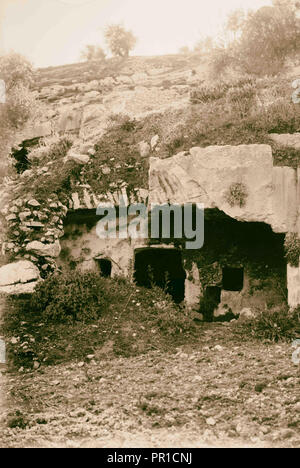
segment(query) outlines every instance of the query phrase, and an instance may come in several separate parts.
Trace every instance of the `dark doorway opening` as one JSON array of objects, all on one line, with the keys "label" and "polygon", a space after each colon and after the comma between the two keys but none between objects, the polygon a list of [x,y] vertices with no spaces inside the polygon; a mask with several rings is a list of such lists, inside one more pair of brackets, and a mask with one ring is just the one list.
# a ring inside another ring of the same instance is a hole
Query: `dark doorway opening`
[{"label": "dark doorway opening", "polygon": [[204,320],[209,322],[213,321],[214,317],[214,312],[218,307],[221,301],[221,288],[217,286],[207,286],[205,289],[203,296],[201,299],[200,304],[200,308],[199,312],[203,315]]},{"label": "dark doorway opening", "polygon": [[237,268],[225,267],[222,271],[222,281],[223,289],[227,291],[240,291],[243,289],[244,281],[244,269],[242,268]]},{"label": "dark doorway opening", "polygon": [[98,259],[97,261],[101,275],[102,276],[107,278],[111,277],[112,266],[112,262],[108,259]]},{"label": "dark doorway opening", "polygon": [[159,286],[172,296],[174,302],[179,303],[184,300],[185,290],[185,282],[186,274],[183,268],[182,263],[181,251],[175,249],[150,248],[137,251],[135,257],[134,279],[138,285],[150,288],[153,285]]}]

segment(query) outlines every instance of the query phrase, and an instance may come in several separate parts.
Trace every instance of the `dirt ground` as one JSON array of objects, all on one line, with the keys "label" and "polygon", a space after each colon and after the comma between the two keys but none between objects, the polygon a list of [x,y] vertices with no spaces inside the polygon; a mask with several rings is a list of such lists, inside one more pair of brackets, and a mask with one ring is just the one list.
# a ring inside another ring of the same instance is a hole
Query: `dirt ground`
[{"label": "dirt ground", "polygon": [[158,447],[300,447],[300,368],[292,362],[293,349],[290,343],[271,344],[243,340],[233,332],[232,324],[205,324],[198,342],[169,352],[154,351],[144,355],[128,358],[102,358],[89,356],[86,361],[41,368],[34,372],[5,375],[6,385],[7,411],[2,413],[0,447]]}]

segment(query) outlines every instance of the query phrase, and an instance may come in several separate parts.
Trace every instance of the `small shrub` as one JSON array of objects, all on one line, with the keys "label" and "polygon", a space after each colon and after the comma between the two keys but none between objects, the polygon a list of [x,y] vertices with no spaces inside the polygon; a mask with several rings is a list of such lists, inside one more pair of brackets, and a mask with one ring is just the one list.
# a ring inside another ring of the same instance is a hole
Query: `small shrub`
[{"label": "small shrub", "polygon": [[81,59],[88,62],[93,61],[102,61],[102,63],[105,59],[106,55],[104,51],[100,46],[94,45],[86,45],[84,49],[81,53]]},{"label": "small shrub", "polygon": [[[155,315],[153,318],[153,325],[157,327],[164,334],[168,336],[175,336],[183,333],[190,332],[194,329],[195,326],[188,312],[183,308],[174,305],[170,298],[166,297],[169,299],[159,302],[155,302]],[[163,291],[160,291],[160,295],[164,294]]]},{"label": "small shrub", "polygon": [[[77,360],[85,360],[87,355],[93,354],[107,343],[112,342],[112,351],[115,355],[130,356],[138,355],[153,349],[171,349],[188,339],[192,340],[195,335],[196,326],[190,315],[186,310],[175,305],[169,296],[161,289],[157,287],[150,289],[137,286],[126,278],[103,278],[97,273],[92,272],[66,271],[62,274],[55,274],[43,282],[32,296],[11,297],[7,299],[4,314],[3,332],[7,338],[7,348],[8,364],[13,370],[21,368],[33,369],[36,361],[43,365],[50,365]],[[15,343],[10,342],[13,337],[18,337]]]},{"label": "small shrub", "polygon": [[292,266],[297,267],[299,266],[300,246],[300,240],[297,233],[288,233],[285,238],[285,244],[284,242],[285,252],[285,256],[287,260],[288,263]]},{"label": "small shrub", "polygon": [[165,89],[170,89],[171,85],[172,87],[172,82],[169,80],[163,80],[162,84],[160,85]]},{"label": "small shrub", "polygon": [[236,111],[242,116],[246,115],[250,110],[254,103],[254,99],[256,95],[256,87],[252,84],[246,84],[241,87],[233,87],[228,90],[226,96],[227,102],[234,108],[232,109]]},{"label": "small shrub", "polygon": [[20,85],[28,88],[33,84],[34,80],[34,72],[32,64],[24,57],[19,54],[15,53],[10,53],[0,57],[0,79],[5,80],[7,92],[11,90],[11,89]]},{"label": "small shrub", "polygon": [[218,78],[227,71],[227,69],[235,63],[235,60],[233,52],[230,48],[220,47],[216,47],[218,48],[213,49],[210,55],[210,62],[209,66],[210,70],[210,73],[213,78]]},{"label": "small shrub", "polygon": [[108,123],[110,127],[114,127],[119,128],[124,131],[129,132],[134,131],[136,127],[136,121],[135,119],[131,119],[128,115],[120,113],[115,113],[117,114],[111,114],[108,119]]},{"label": "small shrub", "polygon": [[203,84],[191,92],[190,99],[193,104],[198,104],[216,101],[216,100],[220,99],[225,96],[228,86],[226,83],[221,83],[217,84]]},{"label": "small shrub", "polygon": [[229,204],[232,207],[237,206],[237,205],[242,208],[246,203],[246,201],[248,194],[246,186],[242,183],[233,183],[230,187],[225,196],[226,200]]},{"label": "small shrub", "polygon": [[24,430],[25,429],[28,427],[29,423],[28,419],[18,410],[16,410],[14,414],[10,416],[7,423],[8,427],[12,429],[17,428]]},{"label": "small shrub", "polygon": [[8,93],[5,107],[5,111],[7,120],[10,126],[14,128],[18,128],[25,124],[35,111],[37,106],[35,96],[28,89],[28,88],[21,84],[20,84],[11,89],[12,90]]},{"label": "small shrub", "polygon": [[46,320],[63,323],[78,321],[86,323],[93,321],[100,317],[106,305],[106,300],[103,282],[99,275],[89,272],[85,273],[75,272],[65,273],[63,274],[57,274],[50,277],[38,286],[30,302],[31,312]]}]

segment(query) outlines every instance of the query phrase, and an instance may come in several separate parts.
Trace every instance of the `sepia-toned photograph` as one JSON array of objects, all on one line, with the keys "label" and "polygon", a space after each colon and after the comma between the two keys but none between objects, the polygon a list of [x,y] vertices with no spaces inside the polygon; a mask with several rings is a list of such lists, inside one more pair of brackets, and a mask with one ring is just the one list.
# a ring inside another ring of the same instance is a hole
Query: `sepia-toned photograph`
[{"label": "sepia-toned photograph", "polygon": [[156,464],[199,466],[201,448],[300,448],[300,0],[0,0],[0,448],[98,448],[99,463],[144,467]]}]

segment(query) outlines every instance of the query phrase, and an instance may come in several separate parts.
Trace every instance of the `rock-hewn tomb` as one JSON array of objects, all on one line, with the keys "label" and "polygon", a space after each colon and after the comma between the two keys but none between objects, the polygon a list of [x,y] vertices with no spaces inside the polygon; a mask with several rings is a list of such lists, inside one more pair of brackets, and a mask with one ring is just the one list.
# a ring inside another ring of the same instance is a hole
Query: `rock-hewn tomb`
[{"label": "rock-hewn tomb", "polygon": [[[231,314],[237,315],[244,309],[284,301],[287,293],[289,306],[296,307],[300,302],[300,267],[287,264],[284,254],[284,240],[287,233],[300,234],[299,201],[299,172],[291,167],[273,167],[271,148],[267,145],[244,145],[219,147],[195,148],[167,159],[150,158],[149,179],[149,191],[142,190],[138,200],[147,202],[149,211],[152,204],[174,204],[181,205],[203,203],[205,210],[205,238],[202,249],[186,250],[180,239],[167,240],[115,239],[99,239],[96,233],[98,197],[88,188],[72,193],[68,207],[59,202],[52,202],[47,206],[41,206],[37,200],[27,200],[26,207],[15,205],[7,208],[6,219],[15,230],[25,228],[25,233],[35,231],[35,240],[27,240],[24,257],[0,269],[0,292],[16,294],[32,291],[49,265],[75,262],[73,267],[98,270],[100,275],[107,276],[123,275],[132,278],[140,285],[149,286],[151,281],[167,289],[177,303],[184,301],[191,307],[201,307],[204,318],[211,319],[211,313],[216,317]],[[38,271],[36,260],[42,258],[46,260]],[[119,193],[110,194],[116,205]],[[10,248],[19,249],[12,241]],[[126,188],[121,195],[126,196]]]}]

